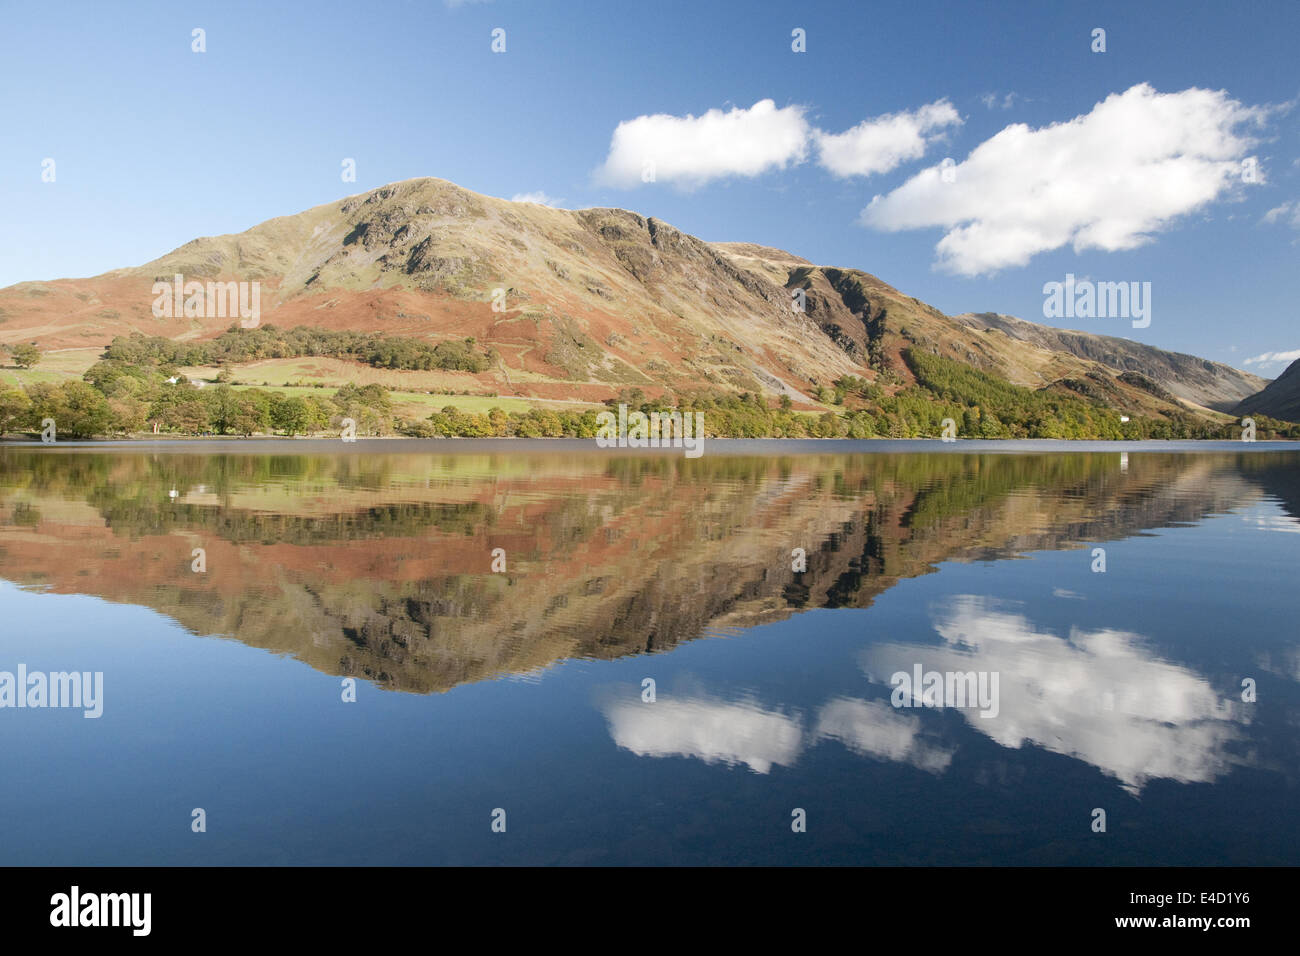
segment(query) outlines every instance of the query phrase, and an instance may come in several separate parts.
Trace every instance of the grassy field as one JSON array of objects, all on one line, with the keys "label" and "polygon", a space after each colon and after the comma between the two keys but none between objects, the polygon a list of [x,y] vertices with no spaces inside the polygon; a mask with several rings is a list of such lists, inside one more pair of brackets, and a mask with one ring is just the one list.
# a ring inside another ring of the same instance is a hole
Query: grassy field
[{"label": "grassy field", "polygon": [[[360,363],[325,357],[303,357],[260,361],[231,368],[232,384],[235,388],[261,387],[295,395],[328,396],[347,382],[358,385],[379,384],[389,389],[396,413],[407,418],[425,418],[449,405],[468,413],[485,413],[495,406],[507,412],[526,412],[533,407],[582,409],[595,406],[584,401],[562,402],[505,396],[495,397],[472,394],[484,390],[485,382],[468,373],[451,371],[418,371],[378,369]],[[180,370],[189,378],[214,381],[220,369],[214,367],[194,367]],[[445,389],[463,390],[464,394],[427,394]]]},{"label": "grassy field", "polygon": [[[494,397],[470,394],[428,394],[428,390],[450,388],[480,391],[485,386],[469,373],[437,371],[410,371],[375,369],[366,365],[329,358],[303,358],[268,360],[231,368],[233,389],[264,388],[292,395],[331,397],[337,388],[349,382],[359,385],[380,384],[388,388],[397,414],[406,418],[425,418],[449,405],[468,413],[485,413],[495,406],[507,412],[526,413],[530,408],[579,409],[598,407],[588,402],[565,402],[504,396]],[[80,379],[86,370],[99,359],[101,348],[58,350],[45,353],[35,369],[0,366],[0,386],[25,386],[40,382],[60,382]],[[187,378],[214,382],[219,370],[215,367],[193,367],[180,370]]]},{"label": "grassy field", "polygon": [[[231,367],[234,382],[270,387],[294,384],[318,384],[337,387],[350,382],[359,386],[379,384],[396,391],[421,392],[443,389],[467,393],[485,390],[485,383],[480,378],[465,372],[438,370],[425,371],[381,369],[357,362],[325,357],[300,357],[280,359],[269,359]],[[188,378],[216,379],[219,369],[215,367],[193,367],[180,369]]]},{"label": "grassy field", "polygon": [[[381,384],[388,388],[396,415],[408,419],[423,419],[449,405],[466,413],[485,414],[495,406],[508,413],[525,413],[534,408],[565,410],[604,409],[600,403],[503,396],[495,397],[470,394],[427,394],[431,389],[462,388],[467,392],[483,390],[485,384],[469,373],[438,371],[412,371],[377,369],[360,363],[320,357],[274,359],[231,367],[233,389],[263,388],[291,395],[329,397],[343,384]],[[56,350],[45,354],[36,368],[23,370],[10,366],[0,367],[0,387],[79,379],[101,356],[100,348]],[[189,379],[214,382],[219,371],[218,367],[188,367],[179,370]],[[822,412],[799,410],[798,415],[815,418]],[[820,406],[823,410],[843,411],[829,406]]]},{"label": "grassy field", "polygon": [[[10,365],[0,366],[0,386],[24,386],[40,382],[58,383],[72,379],[79,379],[97,360],[103,349],[95,348],[52,351],[45,353],[36,367],[32,369],[21,369]],[[9,361],[7,354],[3,360]]]},{"label": "grassy field", "polygon": [[[560,403],[513,397],[489,397],[470,395],[432,395],[421,393],[391,391],[390,395],[396,414],[408,418],[425,418],[447,406],[453,406],[466,413],[485,413],[495,406],[507,412],[525,412],[534,407],[582,409],[595,406],[585,403]],[[322,388],[298,386],[271,386],[275,391],[289,395],[327,397],[332,396],[336,389],[332,387]],[[233,389],[240,390],[265,387],[248,385],[231,384]]]}]

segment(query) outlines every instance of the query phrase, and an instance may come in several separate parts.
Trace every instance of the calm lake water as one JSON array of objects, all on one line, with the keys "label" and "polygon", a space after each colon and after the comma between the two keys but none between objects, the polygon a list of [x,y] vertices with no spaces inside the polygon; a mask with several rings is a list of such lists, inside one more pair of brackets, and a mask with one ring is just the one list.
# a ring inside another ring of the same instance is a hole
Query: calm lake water
[{"label": "calm lake water", "polygon": [[[1065,446],[1046,443],[711,443],[702,457],[594,450],[590,443],[278,442],[0,448],[0,673],[102,672],[98,719],[77,708],[1,707],[0,864],[1300,864],[1300,452],[1262,446]],[[937,698],[906,694],[899,677],[949,675]],[[977,700],[952,698],[969,673]]]}]

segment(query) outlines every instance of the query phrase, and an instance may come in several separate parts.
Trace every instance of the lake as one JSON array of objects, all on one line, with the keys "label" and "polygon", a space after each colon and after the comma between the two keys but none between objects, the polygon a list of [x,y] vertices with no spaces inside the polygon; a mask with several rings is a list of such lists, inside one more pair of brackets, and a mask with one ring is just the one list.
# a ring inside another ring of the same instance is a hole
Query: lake
[{"label": "lake", "polygon": [[1295,445],[709,441],[702,454],[604,450],[579,441],[269,441],[0,447],[0,746],[5,764],[0,861],[7,865],[266,864],[1300,864],[1300,586],[1300,452]]}]

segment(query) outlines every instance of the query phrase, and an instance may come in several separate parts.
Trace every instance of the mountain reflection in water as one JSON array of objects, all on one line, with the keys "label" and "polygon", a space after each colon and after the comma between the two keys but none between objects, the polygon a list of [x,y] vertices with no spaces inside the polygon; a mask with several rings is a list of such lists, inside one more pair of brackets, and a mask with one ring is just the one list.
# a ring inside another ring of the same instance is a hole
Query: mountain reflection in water
[{"label": "mountain reflection in water", "polygon": [[[1126,454],[1099,452],[1039,454],[815,454],[679,457],[551,452],[222,454],[87,449],[65,454],[10,448],[0,451],[0,578],[42,595],[84,595],[154,610],[195,635],[225,637],[402,695],[437,695],[506,678],[545,683],[566,662],[641,662],[632,672],[592,670],[584,690],[616,759],[676,766],[672,758],[771,781],[790,773],[845,789],[844,775],[878,762],[954,787],[1003,782],[1063,758],[1094,768],[1130,797],[1142,797],[1154,781],[1213,785],[1242,770],[1278,776],[1274,798],[1292,805],[1300,655],[1294,635],[1297,598],[1266,581],[1300,550],[1300,453]],[[891,706],[891,675],[916,668],[997,675],[997,710]],[[1135,567],[1123,549],[1154,535],[1153,548],[1189,530],[1210,536],[1198,547],[1167,548]],[[1240,607],[1228,618],[1210,615],[1203,602],[1234,597]],[[1245,678],[1270,685],[1268,702],[1243,701]],[[653,704],[643,698],[640,673],[660,675]],[[1091,571],[1093,548],[1108,550],[1106,574]],[[7,660],[23,650],[12,632],[3,647]],[[492,572],[495,549],[504,550],[505,572]],[[850,860],[886,860],[861,849]]]}]

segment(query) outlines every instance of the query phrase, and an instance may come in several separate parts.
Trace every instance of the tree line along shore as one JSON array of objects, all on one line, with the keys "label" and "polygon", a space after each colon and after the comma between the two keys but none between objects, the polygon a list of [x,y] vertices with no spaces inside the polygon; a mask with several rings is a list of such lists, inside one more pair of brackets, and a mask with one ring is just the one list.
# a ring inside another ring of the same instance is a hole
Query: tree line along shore
[{"label": "tree line along shore", "polygon": [[[600,407],[469,411],[452,402],[429,415],[413,417],[398,410],[391,390],[380,384],[347,384],[316,396],[235,383],[231,367],[265,358],[325,355],[383,368],[444,368],[481,374],[498,357],[469,339],[432,345],[365,333],[296,329],[283,332],[269,326],[252,330],[233,329],[206,343],[185,343],[137,334],[117,338],[79,380],[0,387],[0,435],[37,437],[51,419],[60,438],[79,439],[148,436],[312,436],[338,434],[350,418],[359,436],[456,437],[597,437]],[[650,397],[640,388],[625,388],[604,403],[645,412],[702,412],[707,438],[936,438],[948,433],[963,438],[1004,439],[1030,438],[1112,440],[1241,438],[1242,426],[1238,420],[1215,420],[1187,409],[1158,416],[1126,415],[1087,394],[1087,383],[1076,383],[1078,390],[1018,386],[946,358],[910,348],[902,356],[916,381],[894,389],[850,375],[820,387],[816,397],[826,411],[796,410],[788,395],[776,401],[755,392],[706,391]],[[1300,438],[1300,424],[1253,416],[1257,439]],[[14,365],[30,369],[42,360],[38,347],[20,344],[9,348]],[[189,381],[178,369],[209,364],[220,369],[214,380]],[[1133,373],[1125,373],[1139,386],[1158,394],[1160,387]]]}]

